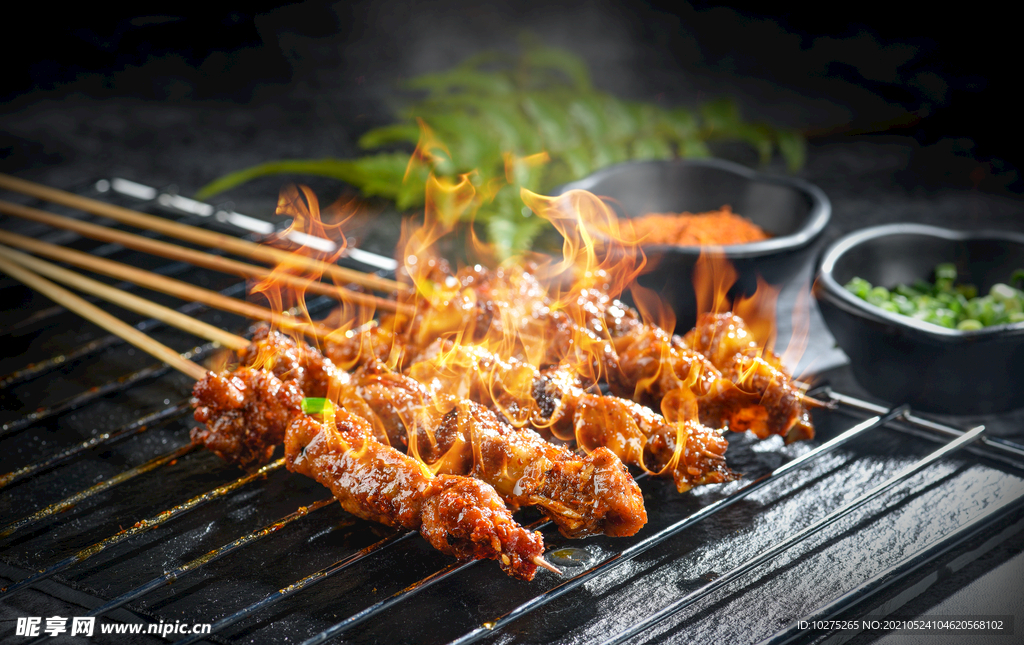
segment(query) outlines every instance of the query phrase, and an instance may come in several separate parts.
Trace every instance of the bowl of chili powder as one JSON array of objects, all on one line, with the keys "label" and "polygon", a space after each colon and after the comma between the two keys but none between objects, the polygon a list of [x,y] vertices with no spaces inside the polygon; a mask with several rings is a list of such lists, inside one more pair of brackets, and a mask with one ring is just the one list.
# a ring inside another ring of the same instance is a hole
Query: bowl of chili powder
[{"label": "bowl of chili powder", "polygon": [[821,189],[799,178],[762,173],[722,159],[678,159],[628,162],[612,166],[559,188],[556,195],[580,188],[601,197],[620,219],[620,235],[637,240],[648,264],[637,282],[660,293],[673,308],[679,330],[691,329],[699,312],[693,281],[694,268],[701,254],[728,260],[736,271],[736,281],[729,291],[729,299],[753,295],[760,280],[780,288],[811,265],[831,216],[831,204]]}]

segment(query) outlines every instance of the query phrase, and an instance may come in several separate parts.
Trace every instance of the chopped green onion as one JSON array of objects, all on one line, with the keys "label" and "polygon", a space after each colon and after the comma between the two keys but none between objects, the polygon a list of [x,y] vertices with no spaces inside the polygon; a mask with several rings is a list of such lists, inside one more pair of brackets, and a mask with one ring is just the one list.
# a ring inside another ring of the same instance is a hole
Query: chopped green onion
[{"label": "chopped green onion", "polygon": [[997,283],[990,288],[990,295],[996,299],[1003,302],[1017,298],[1017,290],[1007,284]]},{"label": "chopped green onion", "polygon": [[959,330],[975,330],[982,329],[983,327],[982,323],[975,319],[965,319],[958,323],[956,328]]},{"label": "chopped green onion", "polygon": [[969,299],[977,297],[977,289],[975,285],[969,284],[963,284],[961,285],[957,285],[954,289],[957,293],[963,296],[964,298]]},{"label": "chopped green onion", "polygon": [[936,266],[935,271],[936,281],[941,280],[946,280],[955,281],[957,277],[957,272],[955,264],[949,263],[944,263]]},{"label": "chopped green onion", "polygon": [[888,312],[907,316],[951,329],[970,330],[996,325],[1024,322],[1024,291],[1010,285],[1019,284],[1024,287],[1024,268],[1014,272],[1008,284],[998,283],[992,286],[987,295],[979,297],[976,286],[967,284],[954,285],[957,275],[956,266],[949,262],[935,267],[936,280],[933,285],[918,279],[913,286],[898,285],[890,289],[874,285],[858,276],[852,279],[844,286],[849,292]]},{"label": "chopped green onion", "polygon": [[871,288],[870,283],[863,279],[855,277],[850,282],[845,285],[845,288],[862,299],[866,299],[867,295]]},{"label": "chopped green onion", "polygon": [[889,290],[884,287],[879,286],[871,289],[868,293],[866,299],[869,302],[876,305],[880,305],[881,303],[889,300],[890,296]]},{"label": "chopped green onion", "polygon": [[331,402],[326,398],[314,397],[308,397],[303,399],[302,404],[302,409],[305,414],[322,414],[327,409],[329,410],[332,406]]},{"label": "chopped green onion", "polygon": [[1018,269],[1012,274],[1009,282],[1019,288],[1024,289],[1024,269]]}]

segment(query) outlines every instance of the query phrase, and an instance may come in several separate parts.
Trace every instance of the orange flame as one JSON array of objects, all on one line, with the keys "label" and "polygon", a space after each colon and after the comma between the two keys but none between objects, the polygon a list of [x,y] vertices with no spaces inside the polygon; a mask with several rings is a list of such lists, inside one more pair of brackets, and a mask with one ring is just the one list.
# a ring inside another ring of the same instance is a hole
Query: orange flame
[{"label": "orange flame", "polygon": [[[347,240],[342,228],[360,212],[354,201],[338,202],[325,209],[325,213],[334,223],[325,222],[316,196],[309,187],[292,185],[281,189],[276,214],[292,217],[292,222],[288,228],[272,237],[268,242],[293,248],[290,259],[277,265],[268,276],[250,287],[250,294],[259,294],[267,300],[272,311],[281,312],[287,318],[279,318],[271,323],[272,328],[295,337],[299,341],[318,343],[317,339],[300,338],[314,323],[307,307],[305,291],[293,282],[284,282],[285,277],[298,277],[313,281],[321,280],[322,272],[298,260],[299,256],[311,258],[327,263],[334,263],[347,249]],[[334,317],[339,321],[347,321],[335,326],[338,334],[343,334],[358,323],[371,320],[375,314],[373,307],[362,302],[355,304],[344,297],[345,291],[339,288],[337,292],[341,307]],[[271,367],[274,357],[260,354],[257,358],[256,367]],[[318,239],[324,242],[321,246],[297,243],[295,239],[304,240]],[[283,324],[293,318],[295,323]]]},{"label": "orange flame", "polygon": [[[629,289],[643,322],[660,327],[667,340],[658,347],[670,352],[676,315],[658,294],[635,283],[649,263],[628,222],[620,222],[609,205],[593,194],[577,190],[552,198],[520,188],[520,196],[533,215],[550,222],[563,238],[561,257],[516,257],[486,271],[474,263],[494,262],[493,247],[479,240],[473,227],[474,213],[502,190],[511,190],[548,158],[546,152],[524,157],[505,154],[505,176],[482,182],[478,173],[467,173],[450,180],[439,172],[452,161],[448,149],[422,121],[421,139],[406,168],[407,183],[429,173],[424,186],[425,206],[421,217],[405,219],[396,253],[400,279],[414,287],[398,298],[414,312],[383,316],[376,331],[393,340],[403,332],[412,337],[399,339],[425,351],[410,374],[438,395],[417,419],[402,419],[417,435],[409,444],[410,454],[424,454],[438,449],[432,426],[452,407],[451,397],[473,398],[495,409],[516,427],[537,422],[529,405],[538,368],[562,360],[588,383],[606,380],[615,341],[603,315],[611,301]],[[734,312],[746,322],[751,342],[756,341],[757,357],[774,364],[775,318],[778,290],[759,280],[754,295],[733,300],[729,295],[738,275],[719,247],[704,247],[693,272],[700,313]],[[677,428],[670,461],[661,471],[678,468],[687,442],[686,423],[697,418],[696,384],[702,377],[699,368],[680,378],[683,386],[662,399],[663,417]],[[278,213],[293,216],[293,229],[319,237],[344,239],[340,224],[324,224],[312,191],[304,188],[282,192]],[[343,306],[331,320],[337,340],[363,344],[343,370],[358,367],[360,355],[373,354],[362,330],[373,321],[373,310],[343,301]],[[256,286],[278,311],[294,303],[302,317],[309,318],[303,293],[283,294],[272,278]],[[463,233],[468,263],[454,271],[441,256],[439,245]],[[782,360],[796,360],[806,345],[807,323],[797,325]],[[460,459],[471,431],[468,427],[462,443],[444,455],[430,454],[432,469],[443,469],[445,459]],[[397,372],[405,368],[400,342],[394,342],[387,354],[386,365]],[[656,370],[635,385],[640,393],[663,375]],[[316,256],[332,263],[344,247],[343,241],[336,253]],[[276,271],[295,272],[298,267],[283,265]],[[741,382],[757,368],[753,360]]]},{"label": "orange flame", "polygon": [[[703,247],[693,272],[693,282],[697,299],[698,314],[733,312],[744,321],[752,339],[758,345],[758,355],[767,358],[772,357],[777,340],[777,305],[781,289],[768,284],[761,277],[757,277],[757,287],[752,295],[732,298],[728,295],[737,279],[737,271],[721,251],[721,247]],[[809,290],[805,288],[798,295],[792,314],[792,332],[781,359],[775,358],[770,362],[779,362],[788,366],[796,366],[808,345],[810,310]]]}]

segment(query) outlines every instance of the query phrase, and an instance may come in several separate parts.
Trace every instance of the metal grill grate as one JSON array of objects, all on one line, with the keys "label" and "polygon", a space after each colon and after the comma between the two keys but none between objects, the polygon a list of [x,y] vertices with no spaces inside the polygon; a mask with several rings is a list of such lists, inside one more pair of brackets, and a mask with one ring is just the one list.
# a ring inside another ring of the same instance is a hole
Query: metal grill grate
[{"label": "metal grill grate", "polygon": [[[566,572],[562,579],[543,571],[531,584],[509,580],[490,562],[453,563],[407,533],[399,533],[346,516],[313,481],[286,473],[276,461],[258,473],[240,476],[210,454],[188,448],[188,381],[162,366],[138,366],[138,354],[37,297],[19,311],[7,310],[0,324],[11,352],[0,362],[3,453],[0,457],[0,535],[3,618],[27,614],[92,615],[111,622],[212,623],[212,634],[178,642],[381,642],[631,642],[668,640],[799,641],[818,637],[793,627],[800,618],[836,615],[865,603],[940,561],[944,552],[1000,526],[1012,533],[1024,522],[1024,447],[985,437],[981,426],[965,432],[915,416],[905,407],[889,410],[821,387],[817,394],[839,403],[839,410],[815,414],[820,440],[808,446],[731,436],[730,464],[748,476],[738,482],[677,495],[670,483],[640,477],[651,521],[634,538],[567,541],[526,510],[519,521],[543,529],[549,553]],[[273,225],[121,180],[103,180],[81,191],[242,234],[239,224],[265,234]],[[236,294],[243,288],[220,275],[159,262],[152,268]],[[59,234],[63,242],[142,266],[155,259]],[[177,348],[190,348],[190,339],[151,320],[137,325]],[[187,304],[182,309],[228,329],[245,330],[245,321]],[[54,233],[5,219],[2,226],[47,239]],[[363,253],[357,258],[386,270],[388,261]],[[212,351],[209,345],[189,350],[199,357]]]}]

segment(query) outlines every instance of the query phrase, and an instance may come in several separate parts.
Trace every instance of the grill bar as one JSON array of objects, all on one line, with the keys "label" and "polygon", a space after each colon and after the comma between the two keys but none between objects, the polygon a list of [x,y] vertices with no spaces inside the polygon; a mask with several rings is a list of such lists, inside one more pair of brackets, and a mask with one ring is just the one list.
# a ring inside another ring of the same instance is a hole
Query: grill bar
[{"label": "grill bar", "polygon": [[681,531],[731,505],[789,472],[803,466],[841,446],[864,432],[877,428],[905,414],[910,408],[904,405],[890,411],[883,416],[878,416],[865,420],[829,441],[762,476],[724,498],[679,521],[616,555],[610,557],[585,571],[499,617],[453,641],[451,645],[472,643],[581,586],[590,580],[628,561],[663,542]]},{"label": "grill bar", "polygon": [[[987,447],[995,449],[1007,457],[1001,461],[1018,469],[1024,469],[1024,446],[996,437],[982,436],[978,441]],[[911,414],[906,414],[902,420],[913,425],[950,438],[961,437],[964,431]],[[873,414],[884,413],[885,407],[842,394],[834,392],[829,389],[826,394],[833,400],[846,406]],[[997,455],[985,454],[991,458],[998,458]]]},{"label": "grill bar", "polygon": [[[165,364],[159,363],[85,391],[55,404],[35,411],[23,417],[0,426],[0,438],[21,431],[43,420],[81,407],[101,397],[126,390],[144,381],[157,378],[169,372],[171,368]],[[207,343],[181,353],[182,357],[189,360],[195,360],[219,345]]]},{"label": "grill bar", "polygon": [[[1,589],[0,598],[8,596],[37,582],[48,578],[64,570],[130,538],[146,532],[163,524],[206,503],[224,496],[252,481],[266,476],[284,466],[284,459],[282,458],[266,465],[254,472],[194,497],[184,503],[162,512],[150,518],[137,522],[129,528],[125,529],[54,564],[39,572]],[[184,448],[192,449],[192,443]]]},{"label": "grill bar", "polygon": [[[413,536],[418,534],[415,530],[402,533],[396,533],[381,540],[341,560],[265,597],[265,598],[213,623],[210,633],[215,633],[253,614],[340,572],[364,559],[373,553],[401,542]],[[174,645],[188,645],[207,638],[208,634],[194,636],[177,641]]]},{"label": "grill bar", "polygon": [[[786,629],[762,641],[759,645],[782,645],[807,638],[807,629],[798,629],[798,622],[821,620],[837,615],[901,581],[940,557],[962,545],[976,536],[984,529],[1020,509],[1020,505],[1009,505],[1009,507],[995,513],[995,517],[983,516],[971,521],[958,530],[946,541],[918,555],[898,572],[886,571],[870,579],[827,605],[796,621]],[[990,539],[991,547],[1001,542],[1008,536],[998,535]],[[1024,519],[1006,531],[1012,533],[1020,532]],[[979,550],[983,552],[989,550],[983,546]]]},{"label": "grill bar", "polygon": [[480,560],[473,560],[465,562],[453,562],[444,568],[428,576],[397,592],[388,598],[372,605],[324,631],[302,642],[301,645],[317,645],[330,639],[348,629],[357,625],[374,616],[395,606],[415,593],[423,590],[433,584],[446,579],[476,564]]},{"label": "grill bar", "polygon": [[[478,563],[481,560],[471,560],[464,562],[454,562],[443,569],[413,583],[384,600],[375,603],[303,642],[301,645],[315,645],[330,639],[347,630],[397,605],[404,600],[436,583],[437,583]],[[550,524],[548,520],[539,520],[524,528],[532,531],[540,529]]]},{"label": "grill bar", "polygon": [[277,532],[293,522],[327,506],[336,501],[332,496],[301,507],[294,512],[197,558],[129,591],[124,593],[90,612],[88,616],[100,616],[167,584],[171,583],[207,564],[214,562],[242,548]]},{"label": "grill bar", "polygon": [[144,432],[155,424],[181,416],[191,409],[188,399],[184,399],[171,406],[135,420],[111,432],[103,433],[51,455],[41,460],[9,472],[0,476],[0,489],[22,479],[39,473],[66,462],[89,450],[112,443],[123,438]]},{"label": "grill bar", "polygon": [[125,483],[142,474],[149,472],[185,455],[195,449],[194,444],[186,444],[176,449],[158,456],[144,463],[98,483],[86,489],[77,492],[60,501],[45,507],[6,526],[0,532],[0,538],[5,538],[26,527],[73,508],[88,498]]},{"label": "grill bar", "polygon": [[820,520],[757,556],[735,567],[718,578],[673,602],[661,610],[605,641],[603,645],[616,645],[653,627],[676,613],[689,606],[762,564],[766,563],[822,530],[898,485],[908,478],[949,454],[976,440],[986,427],[981,425],[970,430],[859,497],[833,511]]},{"label": "grill bar", "polygon": [[[63,366],[104,350],[125,343],[119,336],[110,334],[84,344],[70,351],[33,364],[0,378],[0,389],[2,389],[37,378]],[[195,316],[207,310],[207,306],[200,303],[192,302],[176,309],[181,313],[191,316]],[[149,332],[165,326],[164,322],[153,319],[146,319],[133,326],[138,330],[144,332]],[[227,297],[235,297],[245,292],[246,283],[242,281],[219,292]],[[59,307],[60,312],[67,311],[63,307]]]}]

